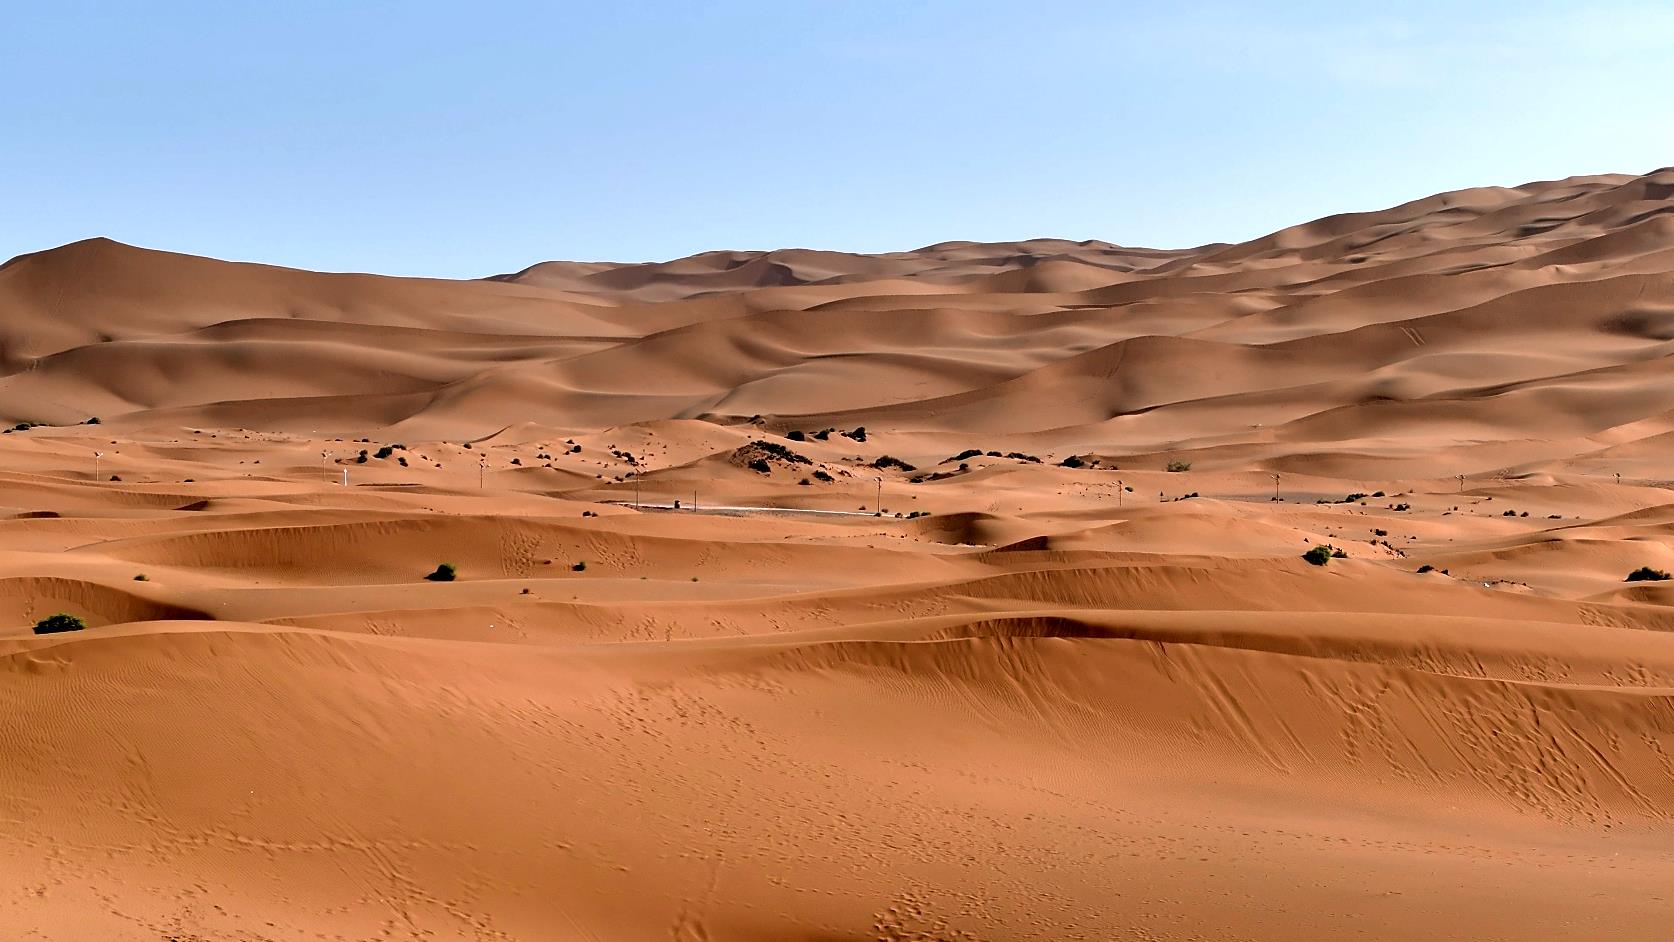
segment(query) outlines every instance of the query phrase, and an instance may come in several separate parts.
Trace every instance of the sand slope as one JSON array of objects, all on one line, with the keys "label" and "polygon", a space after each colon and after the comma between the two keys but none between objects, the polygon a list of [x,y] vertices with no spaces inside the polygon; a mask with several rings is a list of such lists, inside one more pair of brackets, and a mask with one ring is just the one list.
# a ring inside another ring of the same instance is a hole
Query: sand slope
[{"label": "sand slope", "polygon": [[[0,936],[124,940],[738,940],[1663,939],[1674,908],[1674,587],[1624,577],[1641,565],[1674,571],[1674,399],[1664,363],[1674,339],[1674,170],[1469,190],[1296,226],[1244,244],[1157,251],[1095,242],[944,243],[909,252],[728,251],[648,264],[550,262],[469,283],[316,273],[192,258],[93,239],[0,266],[0,420],[37,425],[0,435],[0,836]],[[86,619],[88,631],[37,637],[30,625],[61,610]],[[1345,551],[1323,567],[1300,558],[1319,543]],[[423,579],[441,561],[459,566],[455,583]]]}]

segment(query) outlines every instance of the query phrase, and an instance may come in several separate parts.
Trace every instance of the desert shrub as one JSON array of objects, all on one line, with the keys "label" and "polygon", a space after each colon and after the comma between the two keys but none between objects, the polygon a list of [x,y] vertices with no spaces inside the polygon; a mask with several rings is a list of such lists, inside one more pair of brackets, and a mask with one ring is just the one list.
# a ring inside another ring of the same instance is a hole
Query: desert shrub
[{"label": "desert shrub", "polygon": [[806,440],[806,434],[800,430],[791,430],[784,435],[788,440],[801,442]]},{"label": "desert shrub", "polygon": [[1310,547],[1302,556],[1304,560],[1315,566],[1325,566],[1333,555],[1330,547],[1322,544]]},{"label": "desert shrub", "polygon": [[582,572],[586,570],[586,561],[578,561],[572,565],[571,570],[575,572]]},{"label": "desert shrub", "polygon": [[916,466],[890,455],[884,455],[872,461],[872,467],[879,469],[897,468],[905,472],[917,471]]},{"label": "desert shrub", "polygon": [[1347,552],[1341,548],[1333,548],[1331,552],[1331,557],[1339,559],[1348,558]]},{"label": "desert shrub", "polygon": [[140,582],[144,582],[149,581],[148,576],[142,573],[140,574],[136,574],[133,578],[134,581]]},{"label": "desert shrub", "polygon": [[372,457],[379,459],[387,459],[392,455],[394,450],[391,446],[386,445],[380,447]]},{"label": "desert shrub", "polygon": [[1172,459],[1167,462],[1166,467],[1167,471],[1176,473],[1189,471],[1192,466],[1191,462],[1178,459]]},{"label": "desert shrub", "polygon": [[84,621],[76,616],[65,613],[56,613],[36,623],[33,633],[40,634],[58,633],[82,630],[87,627]]},{"label": "desert shrub", "polygon": [[772,469],[768,461],[762,458],[757,458],[749,462],[748,467],[756,472],[766,474],[770,473]]},{"label": "desert shrub", "polygon": [[1671,578],[1670,573],[1649,567],[1640,567],[1632,572],[1624,580],[1628,582],[1649,581],[1665,581]]},{"label": "desert shrub", "polygon": [[1077,469],[1085,467],[1086,463],[1080,456],[1072,455],[1060,461],[1060,466],[1073,469]]},{"label": "desert shrub", "polygon": [[815,479],[823,482],[830,483],[834,481],[834,477],[824,470],[816,470],[813,475]]},{"label": "desert shrub", "polygon": [[1434,571],[1434,567],[1429,564],[1423,564],[1416,570],[1420,575]]},{"label": "desert shrub", "polygon": [[436,582],[448,582],[455,581],[457,573],[456,567],[450,563],[441,563],[434,571],[425,576],[425,580]]},{"label": "desert shrub", "polygon": [[809,478],[804,477],[798,481],[799,486],[811,486],[812,482]]}]

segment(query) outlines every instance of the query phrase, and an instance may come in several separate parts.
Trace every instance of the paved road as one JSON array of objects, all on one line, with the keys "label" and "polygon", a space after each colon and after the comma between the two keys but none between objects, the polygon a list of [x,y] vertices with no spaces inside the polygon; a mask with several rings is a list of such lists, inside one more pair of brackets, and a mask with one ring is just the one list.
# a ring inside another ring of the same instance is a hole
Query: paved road
[{"label": "paved road", "polygon": [[[696,511],[687,503],[677,507],[670,503],[641,502],[636,509],[687,512],[695,512],[705,514],[746,514],[750,513],[874,517],[880,515],[867,511],[849,511],[761,506],[737,506],[700,504]],[[631,501],[614,500],[601,502],[617,506],[630,507],[637,506]]]}]

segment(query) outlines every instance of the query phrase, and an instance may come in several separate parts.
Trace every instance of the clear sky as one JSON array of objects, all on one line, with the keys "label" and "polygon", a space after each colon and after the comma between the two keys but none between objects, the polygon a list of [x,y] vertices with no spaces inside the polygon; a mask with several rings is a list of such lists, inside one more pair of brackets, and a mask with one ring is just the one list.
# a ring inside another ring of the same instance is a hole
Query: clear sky
[{"label": "clear sky", "polygon": [[1048,236],[1159,246],[1239,240],[1332,212],[1375,209],[1442,190],[1605,172],[1645,172],[1674,162],[1674,3],[1471,2],[1106,3],[867,0],[840,2],[342,2],[0,0],[0,258],[96,235],[171,250],[319,269],[475,277],[551,259],[659,260],[714,248],[806,247],[885,252],[951,239],[998,240]]}]

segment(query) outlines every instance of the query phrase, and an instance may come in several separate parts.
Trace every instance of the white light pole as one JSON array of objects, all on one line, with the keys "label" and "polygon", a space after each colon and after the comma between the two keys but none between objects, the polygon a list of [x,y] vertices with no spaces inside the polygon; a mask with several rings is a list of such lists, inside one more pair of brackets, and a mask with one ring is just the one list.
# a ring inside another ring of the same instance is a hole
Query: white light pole
[{"label": "white light pole", "polygon": [[102,452],[95,450],[93,453],[93,479],[96,483],[99,479],[99,460],[102,456]]},{"label": "white light pole", "polygon": [[321,465],[322,483],[329,483],[328,472],[329,451],[321,451]]}]

